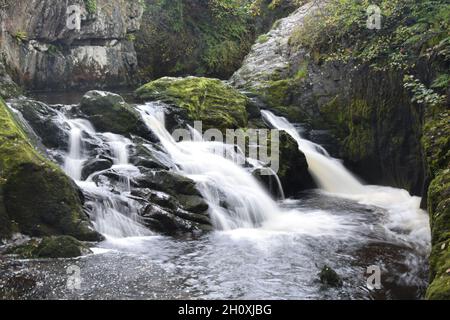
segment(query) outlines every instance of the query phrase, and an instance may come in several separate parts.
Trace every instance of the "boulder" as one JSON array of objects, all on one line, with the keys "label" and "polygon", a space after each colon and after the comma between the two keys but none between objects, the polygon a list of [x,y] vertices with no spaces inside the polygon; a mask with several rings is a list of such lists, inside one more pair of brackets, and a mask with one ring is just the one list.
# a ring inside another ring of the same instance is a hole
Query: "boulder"
[{"label": "boulder", "polygon": [[81,242],[74,238],[69,236],[55,236],[51,237],[45,237],[40,240],[31,240],[24,244],[8,249],[6,254],[13,254],[25,259],[46,258],[74,258],[92,253],[88,247]]},{"label": "boulder", "polygon": [[143,86],[136,91],[136,96],[143,100],[159,100],[185,111],[188,120],[193,121],[202,121],[204,131],[211,128],[221,130],[243,128],[247,127],[248,121],[248,117],[247,108],[251,108],[251,103],[249,99],[238,91],[218,79],[213,79],[197,77],[175,78],[166,77],[153,81]]},{"label": "boulder", "polygon": [[101,91],[88,91],[83,97],[80,104],[80,108],[83,113],[99,132],[109,132],[122,135],[127,135],[132,134],[144,137],[149,140],[155,141],[154,137],[141,118],[139,113],[127,103],[124,100],[121,96],[113,93]]},{"label": "boulder", "polygon": [[94,158],[96,159],[91,159],[84,163],[82,171],[82,180],[86,180],[91,174],[111,168],[113,164],[111,160],[107,159],[99,158]]},{"label": "boulder", "polygon": [[27,99],[13,99],[10,103],[13,108],[21,112],[22,115],[39,137],[46,148],[54,148],[66,151],[68,151],[68,140],[69,142],[68,127],[64,128],[62,123],[58,123],[58,116],[57,112],[41,102]]},{"label": "boulder", "polygon": [[[94,231],[83,211],[81,198],[77,187],[58,167],[46,159],[35,150],[22,130],[4,103],[0,99],[0,188],[1,192],[0,213],[6,222],[4,229],[11,231],[13,220],[17,226],[18,231],[31,236],[70,235],[82,240],[93,241],[101,239],[100,235]],[[7,233],[0,236],[7,238],[11,235]]]}]

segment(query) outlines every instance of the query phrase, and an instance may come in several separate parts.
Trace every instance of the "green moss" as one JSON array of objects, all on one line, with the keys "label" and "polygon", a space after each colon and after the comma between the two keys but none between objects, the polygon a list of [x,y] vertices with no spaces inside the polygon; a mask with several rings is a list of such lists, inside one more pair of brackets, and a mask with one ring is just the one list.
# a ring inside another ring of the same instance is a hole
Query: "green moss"
[{"label": "green moss", "polygon": [[89,227],[82,209],[79,195],[75,186],[56,165],[48,161],[34,149],[23,131],[14,119],[4,102],[0,100],[0,189],[1,193],[0,210],[1,219],[6,222],[6,234],[0,236],[8,236],[8,230],[11,231],[12,220],[18,224],[18,231],[29,235],[36,236],[59,234],[69,234],[84,240],[99,240],[99,235]]},{"label": "green moss", "polygon": [[264,35],[260,35],[257,40],[258,43],[262,44],[268,41],[269,40],[269,36],[266,34],[262,34]]},{"label": "green moss", "polygon": [[49,258],[75,258],[91,252],[89,248],[75,238],[68,236],[55,236],[53,237],[46,237],[41,240],[32,240],[22,245],[10,249],[5,253],[16,255],[24,259]]},{"label": "green moss", "polygon": [[363,159],[369,155],[374,145],[374,136],[372,124],[373,111],[365,100],[360,99],[356,99],[348,105],[340,101],[339,97],[336,97],[321,108],[322,114],[326,122],[330,125],[336,136],[340,138],[343,150],[347,158],[353,161],[357,161]]},{"label": "green moss", "polygon": [[146,100],[160,100],[186,110],[191,121],[198,120],[203,122],[203,129],[216,128],[222,130],[246,127],[248,122],[247,108],[251,104],[248,98],[233,88],[216,79],[200,78],[196,77],[178,78],[173,78],[165,77],[147,84],[143,86],[136,91],[136,95],[141,99]]},{"label": "green moss", "polygon": [[267,104],[273,107],[277,107],[284,106],[289,104],[290,92],[292,88],[293,84],[292,79],[282,79],[284,80],[269,81],[265,82],[258,90],[261,94],[262,97]]},{"label": "green moss", "polygon": [[430,221],[432,232],[432,252],[430,256],[430,278],[431,284],[427,292],[427,299],[450,299],[450,155],[449,137],[450,131],[450,124],[448,111],[445,111],[430,117],[425,126],[422,142],[428,166],[428,174],[433,180],[429,186],[428,195],[428,211],[430,215]]},{"label": "green moss", "polygon": [[450,162],[450,114],[447,110],[436,115],[426,122],[423,131],[424,132],[422,142],[427,162],[430,172],[429,171],[430,176],[434,176],[436,174]]},{"label": "green moss", "polygon": [[84,0],[85,7],[87,12],[90,14],[95,14],[97,11],[97,0]]}]

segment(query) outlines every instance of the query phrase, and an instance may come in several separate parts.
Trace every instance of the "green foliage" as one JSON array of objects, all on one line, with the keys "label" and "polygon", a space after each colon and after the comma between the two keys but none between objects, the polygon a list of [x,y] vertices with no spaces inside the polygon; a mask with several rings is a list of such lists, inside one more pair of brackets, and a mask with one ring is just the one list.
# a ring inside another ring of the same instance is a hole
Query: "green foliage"
[{"label": "green foliage", "polygon": [[84,0],[85,7],[87,12],[90,14],[95,14],[97,11],[97,0]]},{"label": "green foliage", "polygon": [[17,42],[21,43],[27,41],[28,39],[28,34],[24,31],[17,31],[14,35],[13,37],[15,38]]},{"label": "green foliage", "polygon": [[440,95],[433,90],[428,88],[412,75],[405,75],[404,80],[404,87],[410,91],[413,95],[412,102],[431,107],[435,107],[440,105],[444,103],[445,97]]},{"label": "green foliage", "polygon": [[[329,60],[340,60],[345,62],[351,59],[364,63],[371,63],[375,69],[396,69],[405,70],[413,68],[419,56],[431,55],[439,52],[448,59],[450,8],[445,0],[430,0],[426,1],[406,0],[380,0],[376,1],[330,0],[326,6],[316,15],[309,17],[303,26],[298,28],[291,37],[290,43],[295,46],[300,45],[307,48],[312,52],[320,55],[320,59]],[[378,30],[370,30],[366,25],[368,16],[366,11],[369,5],[374,4],[380,6],[382,17],[382,28]]]}]

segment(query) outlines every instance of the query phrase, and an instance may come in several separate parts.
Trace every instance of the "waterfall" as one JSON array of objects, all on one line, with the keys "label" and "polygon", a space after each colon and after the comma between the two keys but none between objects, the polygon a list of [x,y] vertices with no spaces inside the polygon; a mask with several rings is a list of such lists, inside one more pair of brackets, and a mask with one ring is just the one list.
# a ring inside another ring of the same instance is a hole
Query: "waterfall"
[{"label": "waterfall", "polygon": [[410,233],[402,235],[409,241],[420,242],[424,247],[428,247],[430,234],[427,212],[420,209],[421,198],[412,196],[405,190],[387,187],[363,185],[350,171],[348,171],[340,161],[331,157],[322,146],[316,144],[301,137],[297,130],[286,118],[276,116],[269,111],[265,110],[262,113],[267,122],[277,129],[285,131],[297,141],[299,148],[304,154],[308,162],[310,173],[322,189],[336,196],[343,197],[357,201],[363,204],[378,206],[384,208],[388,211],[388,220],[385,225],[386,229],[391,230],[401,229],[410,231]]},{"label": "waterfall", "polygon": [[[233,151],[234,147],[223,143],[203,141],[198,132],[194,134],[193,141],[176,142],[170,133],[166,130],[164,120],[164,113],[157,103],[148,103],[137,107],[147,125],[158,137],[163,145],[174,161],[180,168],[181,173],[195,181],[199,190],[210,206],[210,215],[214,225],[217,229],[224,230],[259,227],[267,220],[280,212],[277,204],[250,173],[231,160],[243,156]],[[232,155],[229,159],[224,154]]]},{"label": "waterfall", "polygon": [[296,140],[300,149],[304,154],[307,160],[310,172],[313,177],[319,186],[326,191],[333,193],[354,194],[364,193],[364,187],[343,165],[340,161],[329,156],[324,148],[312,142],[302,138],[295,127],[285,118],[276,116],[272,113],[264,110],[262,113],[265,119],[273,126],[278,129],[286,132]]},{"label": "waterfall", "polygon": [[[96,230],[108,238],[121,238],[151,235],[150,231],[140,224],[140,219],[137,208],[140,206],[129,198],[130,189],[130,177],[139,175],[139,169],[129,163],[128,147],[133,143],[130,140],[122,136],[110,133],[97,133],[89,121],[82,119],[68,119],[60,112],[59,117],[70,127],[69,136],[69,151],[65,158],[64,169],[69,176],[74,179],[77,184],[84,192],[86,199],[86,205]],[[88,159],[88,155],[85,149],[85,140],[88,138],[103,142],[108,146],[112,152],[113,160],[114,164],[111,170],[120,176],[120,183],[116,188],[120,188],[119,193],[110,191],[108,185],[103,186],[99,185],[92,181],[93,177],[89,177],[86,181],[82,181],[81,177],[84,164]]]}]

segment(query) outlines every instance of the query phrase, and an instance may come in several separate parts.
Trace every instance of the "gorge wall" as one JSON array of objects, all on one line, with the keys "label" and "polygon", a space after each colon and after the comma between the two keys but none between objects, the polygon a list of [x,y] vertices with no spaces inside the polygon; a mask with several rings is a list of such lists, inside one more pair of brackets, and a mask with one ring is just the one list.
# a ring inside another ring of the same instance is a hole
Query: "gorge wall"
[{"label": "gorge wall", "polygon": [[[14,81],[28,89],[38,90],[104,87],[117,87],[135,83],[134,75],[137,69],[137,60],[132,39],[135,32],[139,29],[143,10],[140,1],[128,0],[83,0],[59,1],[55,0],[35,1],[15,1],[3,0],[0,9],[0,45],[1,59]],[[67,21],[70,16],[67,9],[72,5],[76,5],[80,8],[79,15],[81,22],[79,30],[67,27]]]},{"label": "gorge wall", "polygon": [[233,84],[254,94],[266,103],[266,107],[294,121],[316,129],[328,129],[338,144],[336,155],[342,158],[351,169],[369,183],[400,187],[424,198],[423,205],[430,212],[433,238],[433,252],[431,258],[431,286],[428,293],[429,298],[448,298],[450,293],[449,262],[449,186],[448,182],[450,141],[449,92],[449,52],[448,23],[449,9],[444,0],[421,4],[414,1],[395,1],[390,8],[381,8],[383,27],[378,30],[368,30],[365,4],[352,1],[329,1],[307,4],[288,17],[282,20],[264,37],[264,41],[255,44],[243,65],[230,79]]}]

